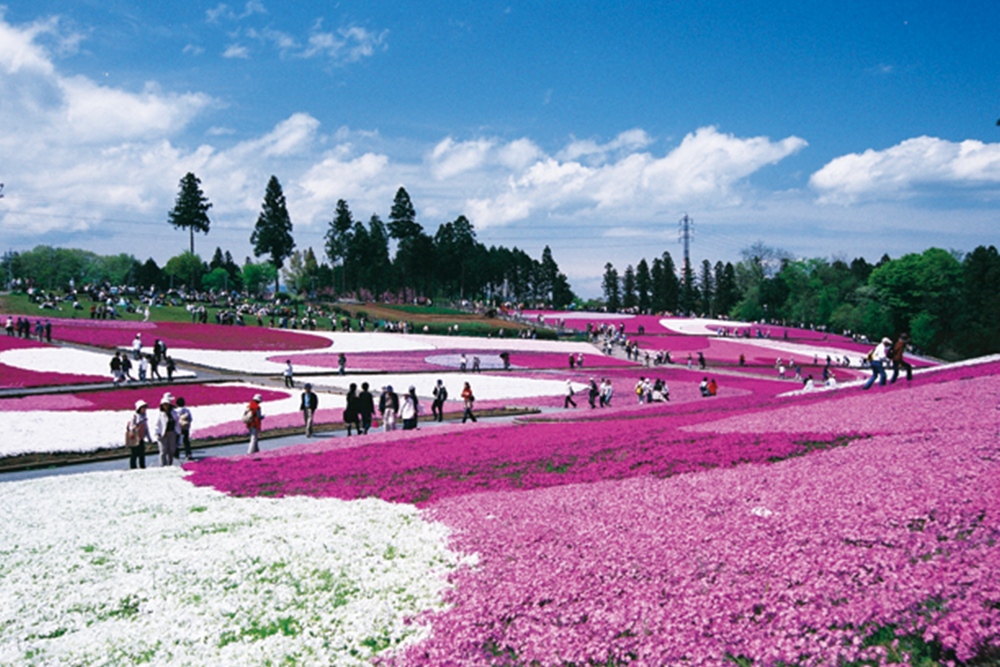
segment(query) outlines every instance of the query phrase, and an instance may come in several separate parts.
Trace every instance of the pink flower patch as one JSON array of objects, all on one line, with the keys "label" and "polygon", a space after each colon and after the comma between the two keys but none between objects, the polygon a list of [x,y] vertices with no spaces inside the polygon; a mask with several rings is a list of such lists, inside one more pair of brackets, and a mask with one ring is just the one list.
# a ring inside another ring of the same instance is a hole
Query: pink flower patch
[{"label": "pink flower patch", "polygon": [[[109,379],[105,376],[97,376],[62,373],[36,372],[0,363],[0,388],[23,388],[105,382]],[[7,336],[0,336],[0,352],[8,350],[52,347],[51,345],[30,340]]]},{"label": "pink flower patch", "polygon": [[130,347],[137,332],[141,333],[144,346],[150,347],[158,338],[170,347],[212,350],[290,350],[321,349],[331,345],[328,339],[303,332],[249,326],[243,327],[172,322],[135,322],[92,320],[53,319],[53,339],[107,348]]},{"label": "pink flower patch", "polygon": [[260,393],[265,401],[273,401],[289,398],[288,392],[261,390],[250,387],[241,386],[185,384],[145,386],[94,392],[83,392],[71,394],[26,396],[21,398],[0,398],[0,411],[23,411],[34,410],[67,411],[132,410],[137,400],[143,399],[151,406],[156,406],[165,392],[169,391],[176,397],[184,397],[188,406],[249,402],[255,393]]}]

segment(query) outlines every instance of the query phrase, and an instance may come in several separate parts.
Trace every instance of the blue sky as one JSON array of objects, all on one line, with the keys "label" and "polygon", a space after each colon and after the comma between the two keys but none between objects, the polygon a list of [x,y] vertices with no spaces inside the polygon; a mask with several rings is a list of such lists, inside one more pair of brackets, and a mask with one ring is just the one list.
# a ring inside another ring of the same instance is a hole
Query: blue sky
[{"label": "blue sky", "polygon": [[387,217],[395,190],[406,186],[426,230],[465,214],[484,243],[521,247],[537,258],[546,243],[578,293],[595,296],[605,261],[623,267],[668,251],[679,260],[677,222],[686,212],[696,221],[692,260],[738,260],[742,249],[759,240],[800,257],[891,257],[936,246],[963,251],[996,242],[1000,218],[1000,4],[993,1],[793,3],[756,1],[613,3],[509,2],[360,3],[222,3],[36,0],[7,4],[0,15],[0,129],[0,246],[25,250],[41,243],[165,260],[186,249],[187,235],[165,222],[182,175],[193,170],[213,205],[211,232],[196,237],[196,249],[207,260],[218,245],[240,260],[251,254],[249,239],[269,175],[277,175],[286,192],[298,247],[320,249],[337,200],[346,198],[356,218]]}]

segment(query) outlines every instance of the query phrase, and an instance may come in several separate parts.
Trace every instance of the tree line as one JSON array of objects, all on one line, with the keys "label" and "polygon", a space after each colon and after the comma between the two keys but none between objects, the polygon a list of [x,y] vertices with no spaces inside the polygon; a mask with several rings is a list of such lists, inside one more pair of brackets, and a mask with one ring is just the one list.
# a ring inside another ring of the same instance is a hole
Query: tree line
[{"label": "tree line", "polygon": [[677,270],[668,251],[649,264],[643,258],[634,268],[629,264],[620,276],[612,264],[606,264],[602,283],[604,302],[608,310],[683,314],[810,327],[841,333],[863,334],[872,339],[910,334],[913,344],[926,353],[946,359],[966,358],[1000,352],[1000,255],[994,246],[981,246],[967,254],[935,248],[893,259],[885,255],[874,265],[859,257],[849,262],[841,259],[793,259],[788,253],[758,243],[742,251],[742,260],[735,264],[703,260],[698,268],[686,265]]},{"label": "tree line", "polygon": [[239,266],[230,253],[218,247],[208,264],[195,253],[194,232],[209,234],[211,223],[208,213],[212,206],[193,172],[181,178],[177,200],[166,218],[169,224],[189,232],[190,249],[169,259],[162,268],[151,258],[141,263],[128,253],[104,258],[88,251],[40,246],[31,251],[6,255],[2,265],[8,278],[21,277],[38,286],[55,289],[77,284],[103,283],[162,289],[182,286],[195,290],[245,291],[257,295],[271,283],[278,292],[282,274],[288,289],[305,294],[385,301],[412,300],[418,297],[543,303],[558,308],[568,307],[576,298],[547,245],[537,260],[516,247],[486,246],[477,240],[474,226],[464,215],[439,225],[433,236],[423,229],[406,189],[399,187],[385,223],[378,214],[372,214],[367,223],[355,219],[346,200],[339,200],[327,227],[322,257],[311,248],[296,250],[292,223],[280,182],[273,175],[267,184],[261,210],[249,239],[258,263],[248,258]]}]

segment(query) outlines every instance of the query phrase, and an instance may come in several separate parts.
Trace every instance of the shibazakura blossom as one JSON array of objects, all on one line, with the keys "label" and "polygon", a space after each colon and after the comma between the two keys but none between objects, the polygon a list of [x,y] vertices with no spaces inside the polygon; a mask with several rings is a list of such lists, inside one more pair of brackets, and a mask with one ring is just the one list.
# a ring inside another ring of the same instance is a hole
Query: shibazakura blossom
[{"label": "shibazakura blossom", "polygon": [[246,434],[246,427],[240,420],[244,406],[256,392],[265,396],[266,429],[281,426],[280,415],[294,415],[294,424],[301,424],[298,395],[240,383],[214,385],[167,385],[145,386],[110,391],[0,399],[0,431],[4,436],[0,441],[0,457],[36,454],[94,451],[124,447],[125,424],[134,410],[135,401],[143,399],[155,410],[164,392],[171,391],[175,397],[184,397],[194,417],[192,437],[197,438]]},{"label": "shibazakura blossom", "polygon": [[372,499],[350,503],[329,499],[236,499],[185,483],[175,468],[132,473],[95,473],[0,484],[0,504],[6,514],[0,530],[0,665],[279,665],[364,665],[382,651],[427,635],[426,628],[403,619],[440,606],[445,577],[461,560],[442,546],[448,531],[440,524],[425,521],[417,510]]},{"label": "shibazakura blossom", "polygon": [[107,365],[103,368],[95,370],[92,375],[84,375],[67,372],[65,368],[58,372],[39,372],[31,367],[22,368],[4,363],[4,358],[8,352],[27,350],[29,356],[43,349],[53,349],[53,346],[31,340],[5,336],[0,336],[0,388],[15,388],[49,386],[90,382],[102,382],[108,380],[105,372]]},{"label": "shibazakura blossom", "polygon": [[[548,667],[595,664],[731,666],[735,657],[761,667],[826,665],[888,656],[891,647],[865,646],[865,638],[880,630],[937,643],[947,656],[965,661],[1000,644],[1000,454],[994,396],[1000,392],[1000,369],[994,364],[939,373],[876,393],[840,392],[809,398],[735,407],[724,420],[707,408],[673,416],[608,424],[539,425],[515,429],[481,428],[460,441],[455,435],[416,439],[397,449],[309,454],[299,465],[295,456],[227,464],[209,461],[196,467],[198,484],[210,481],[238,493],[301,493],[353,497],[373,495],[424,504],[434,517],[453,528],[452,548],[480,556],[479,567],[455,572],[449,610],[431,615],[433,636],[385,659],[399,666],[533,664]],[[774,463],[743,453],[740,444],[751,445]],[[960,402],[966,419],[955,420]]]},{"label": "shibazakura blossom", "polygon": [[328,339],[310,333],[251,326],[243,327],[171,322],[139,322],[92,320],[57,319],[53,321],[53,339],[107,348],[131,347],[136,334],[141,332],[144,348],[150,350],[155,340],[160,339],[170,348],[196,348],[208,350],[304,350],[328,347],[330,343]]}]

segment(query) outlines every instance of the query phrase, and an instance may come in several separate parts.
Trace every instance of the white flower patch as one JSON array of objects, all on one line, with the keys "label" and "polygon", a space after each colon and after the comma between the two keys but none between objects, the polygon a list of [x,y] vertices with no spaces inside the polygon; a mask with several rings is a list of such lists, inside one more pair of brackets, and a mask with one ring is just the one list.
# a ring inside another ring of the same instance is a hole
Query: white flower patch
[{"label": "white flower patch", "polygon": [[[94,352],[70,347],[43,347],[6,350],[0,354],[0,362],[9,366],[35,372],[106,376],[111,379],[110,362],[113,355],[105,353]],[[194,377],[194,373],[179,369],[174,372],[174,378]],[[133,362],[132,377],[138,377],[137,362]],[[162,376],[166,377],[166,368],[162,365],[158,368]]]},{"label": "white flower patch", "polygon": [[144,471],[82,474],[0,484],[0,506],[6,508],[0,538],[0,665],[280,665],[366,665],[380,652],[424,637],[429,629],[403,619],[440,606],[446,575],[463,561],[444,547],[448,529],[422,519],[417,509],[373,499],[354,501],[293,497],[281,499],[235,498],[187,483],[176,469],[152,469]]},{"label": "white flower patch", "polygon": [[[731,320],[724,320],[704,318],[691,318],[687,319],[660,319],[659,324],[668,330],[681,334],[713,337],[717,335],[717,329],[722,328],[730,329],[735,328],[740,329],[754,326],[758,326],[751,323]],[[743,342],[744,338],[739,340]]]},{"label": "white flower patch", "polygon": [[[318,387],[339,389],[346,392],[352,382],[360,387],[363,382],[367,382],[371,391],[376,395],[382,386],[391,385],[398,394],[406,392],[411,385],[416,388],[418,396],[429,398],[437,379],[442,379],[452,400],[459,400],[464,383],[468,381],[477,400],[496,400],[562,396],[566,388],[565,379],[541,379],[483,373],[389,373],[373,375],[356,374],[341,376],[336,374],[310,377],[310,381]],[[573,381],[574,392],[587,390],[587,384]]]},{"label": "white flower patch", "polygon": [[[130,410],[57,411],[35,410],[31,411],[0,411],[0,433],[5,434],[0,440],[0,458],[27,454],[76,453],[123,447],[125,427],[132,414]],[[239,420],[246,402],[203,405],[189,404],[195,431]],[[278,401],[264,401],[262,408],[265,416],[297,412],[300,406],[300,396],[291,392],[289,397]],[[156,418],[155,400],[168,386],[178,396],[183,396],[183,388],[166,385],[150,386],[149,426],[152,434]],[[249,384],[235,383],[226,386],[244,386],[260,391],[270,389]]]},{"label": "white flower patch", "polygon": [[[597,354],[596,348],[589,343],[511,338],[494,338],[363,332],[309,332],[309,334],[332,340],[332,346],[321,350],[271,351],[242,350],[232,351],[206,350],[186,348],[171,348],[171,354],[176,359],[213,368],[252,374],[281,373],[286,358],[294,359],[299,354],[341,354],[449,350],[484,350],[518,352],[543,352],[565,354]],[[301,371],[328,371],[329,367],[315,366],[293,361],[294,368]]]}]

